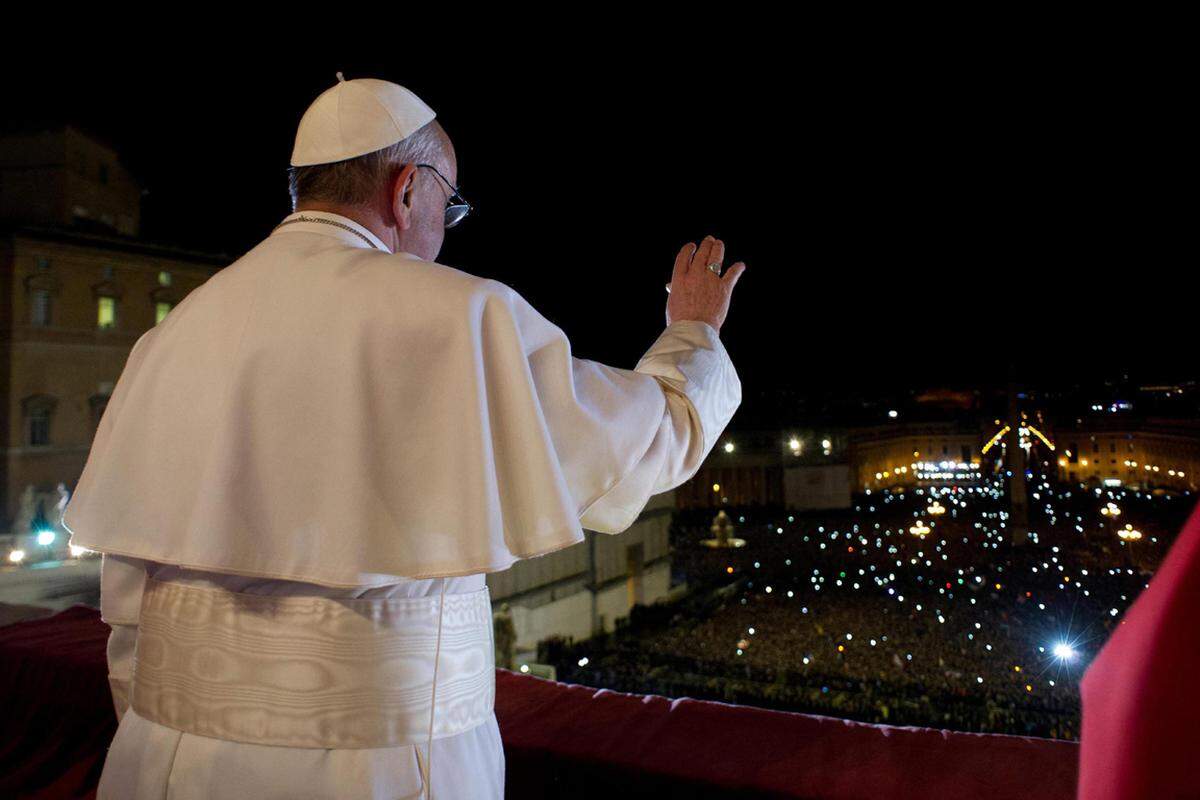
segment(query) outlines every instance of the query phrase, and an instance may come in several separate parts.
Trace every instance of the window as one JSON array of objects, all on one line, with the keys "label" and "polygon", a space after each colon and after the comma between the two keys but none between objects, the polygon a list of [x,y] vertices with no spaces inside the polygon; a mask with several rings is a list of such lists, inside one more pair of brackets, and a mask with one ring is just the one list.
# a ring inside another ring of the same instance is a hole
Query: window
[{"label": "window", "polygon": [[30,324],[36,326],[49,326],[51,323],[51,298],[49,290],[43,289],[37,289],[32,292],[31,299],[31,309]]},{"label": "window", "polygon": [[110,296],[101,296],[98,300],[98,327],[101,329],[114,329],[116,325],[116,315],[115,298]]},{"label": "window", "polygon": [[49,436],[49,431],[50,417],[47,409],[42,408],[32,411],[29,418],[29,445],[34,446],[47,445],[50,443]]},{"label": "window", "polygon": [[50,395],[38,394],[24,398],[21,403],[25,426],[25,443],[30,446],[45,446],[50,444],[50,426],[56,403],[56,399]]},{"label": "window", "polygon": [[163,302],[161,301],[156,303],[156,324],[160,323],[167,315],[172,308],[172,304],[168,302]]}]

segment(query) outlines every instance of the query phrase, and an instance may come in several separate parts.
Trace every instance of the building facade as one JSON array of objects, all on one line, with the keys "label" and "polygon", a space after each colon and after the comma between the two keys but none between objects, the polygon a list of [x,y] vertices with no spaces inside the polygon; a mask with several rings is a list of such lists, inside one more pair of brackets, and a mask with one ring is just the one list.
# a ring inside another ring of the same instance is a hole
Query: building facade
[{"label": "building facade", "polygon": [[518,659],[535,659],[538,642],[553,635],[583,641],[598,633],[615,631],[617,621],[628,616],[634,604],[650,605],[687,589],[685,584],[671,585],[670,523],[677,504],[672,491],[651,498],[641,515],[627,531],[614,535],[585,531],[585,541],[540,557],[518,561],[508,569],[485,576],[493,603],[508,602],[517,636],[515,651]]},{"label": "building facade", "polygon": [[981,450],[986,438],[981,422],[973,416],[961,419],[941,422],[901,422],[852,429],[849,441],[849,460],[854,491],[877,490],[892,487],[910,487],[947,481],[966,482],[977,480],[982,460]]},{"label": "building facade", "polygon": [[1059,479],[1071,483],[1085,483],[1155,490],[1200,491],[1200,420],[1126,417],[1113,417],[1084,418],[1071,427],[1059,427],[1057,437],[1060,445],[1057,466]]},{"label": "building facade", "polygon": [[[226,257],[161,246],[137,238],[141,193],[108,147],[69,128],[0,138],[0,275],[0,529],[19,549],[64,547],[67,537],[57,522],[61,508],[80,475],[100,419],[134,342],[145,331],[162,320],[178,302],[228,262]],[[12,539],[40,534],[42,542]]]}]

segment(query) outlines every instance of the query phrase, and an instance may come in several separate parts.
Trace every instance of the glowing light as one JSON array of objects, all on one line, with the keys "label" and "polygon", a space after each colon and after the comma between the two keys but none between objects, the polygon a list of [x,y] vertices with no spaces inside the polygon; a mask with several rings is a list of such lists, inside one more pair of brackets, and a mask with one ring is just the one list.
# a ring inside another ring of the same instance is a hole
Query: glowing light
[{"label": "glowing light", "polygon": [[733,442],[727,442],[724,446],[725,452],[730,453],[734,451],[735,447]]},{"label": "glowing light", "polygon": [[56,538],[56,535],[54,531],[44,529],[37,532],[37,543],[44,546],[53,544]]},{"label": "glowing light", "polygon": [[1051,451],[1055,450],[1055,445],[1041,432],[1036,428],[1032,426],[1027,426],[1029,431],[1039,438]]},{"label": "glowing light", "polygon": [[9,552],[8,559],[11,563],[19,563],[23,561],[26,554],[24,550],[19,549],[15,549]]},{"label": "glowing light", "polygon": [[932,529],[923,522],[919,521],[909,528],[909,532],[914,535],[922,537],[930,533]]},{"label": "glowing light", "polygon": [[1052,651],[1055,657],[1061,660],[1066,661],[1073,660],[1077,654],[1075,650],[1068,643],[1060,642],[1054,646]]},{"label": "glowing light", "polygon": [[890,418],[894,419],[898,417],[898,411],[894,410],[889,410],[888,413],[889,418]]},{"label": "glowing light", "polygon": [[985,454],[1009,432],[1011,431],[1011,426],[1005,425],[1002,429],[995,434],[982,448],[981,452]]},{"label": "glowing light", "polygon": [[1131,524],[1127,524],[1124,530],[1118,530],[1118,536],[1122,539],[1128,541],[1136,541],[1143,538],[1143,534],[1139,531],[1133,528]]}]

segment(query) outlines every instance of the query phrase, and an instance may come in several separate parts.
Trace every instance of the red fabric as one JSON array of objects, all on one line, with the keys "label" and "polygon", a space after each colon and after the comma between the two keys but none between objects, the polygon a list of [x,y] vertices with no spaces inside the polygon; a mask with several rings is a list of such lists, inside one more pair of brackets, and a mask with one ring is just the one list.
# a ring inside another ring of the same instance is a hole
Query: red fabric
[{"label": "red fabric", "polygon": [[59,798],[94,797],[106,753],[117,725],[107,678],[106,645],[109,630],[95,609],[78,605],[51,617],[13,624],[0,629],[0,797]]},{"label": "red fabric", "polygon": [[1197,762],[1197,721],[1200,715],[1195,682],[1200,663],[1200,506],[1197,506],[1154,578],[1133,603],[1084,676],[1081,686],[1082,722],[1079,800],[1122,800],[1136,798],[1200,798],[1200,766]]},{"label": "red fabric", "polygon": [[[704,701],[625,694],[497,670],[496,710],[506,752],[508,797],[612,798],[626,795],[699,798],[708,797],[871,798],[1068,800],[1073,796],[1078,747],[1072,743],[1024,737],[955,733],[930,729],[881,726]],[[106,677],[105,646],[108,630],[95,609],[76,606],[53,617],[0,627],[0,797],[93,797],[116,722]]]},{"label": "red fabric", "polygon": [[618,797],[632,788],[689,791],[665,796],[757,796],[835,799],[874,798],[929,800],[936,798],[1022,799],[1074,797],[1078,746],[1070,742],[1013,736],[960,733],[922,728],[884,726],[707,701],[628,694],[544,680],[497,670],[496,710],[505,747],[509,780],[516,781],[529,796]]}]

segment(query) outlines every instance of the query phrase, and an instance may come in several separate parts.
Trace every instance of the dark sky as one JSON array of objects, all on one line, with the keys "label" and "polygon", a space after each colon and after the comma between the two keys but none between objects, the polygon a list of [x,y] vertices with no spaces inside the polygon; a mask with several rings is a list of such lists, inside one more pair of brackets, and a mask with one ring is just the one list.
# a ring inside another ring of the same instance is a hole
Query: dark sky
[{"label": "dark sky", "polygon": [[630,368],[661,330],[673,256],[682,243],[711,232],[726,240],[730,259],[748,262],[722,333],[749,397],[787,385],[811,392],[983,384],[1004,378],[1007,360],[1016,359],[1022,380],[1084,381],[1128,369],[1148,379],[1195,375],[1189,274],[1195,270],[1194,250],[1182,247],[1186,198],[1194,194],[1184,156],[1184,93],[1151,64],[1116,58],[1107,64],[1058,50],[1039,56],[1003,49],[975,58],[969,41],[951,51],[839,48],[793,55],[775,46],[768,58],[744,40],[735,52],[701,59],[692,48],[641,59],[637,52],[521,48],[522,58],[384,57],[250,58],[233,46],[198,63],[189,58],[126,61],[89,54],[23,75],[6,104],[17,120],[55,117],[74,121],[110,140],[145,187],[144,232],[147,237],[238,255],[289,212],[285,174],[296,123],[309,102],[343,71],[347,77],[381,77],[408,86],[435,109],[458,149],[460,187],[478,211],[448,236],[438,261],[510,284],[571,336],[574,354]]}]

